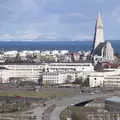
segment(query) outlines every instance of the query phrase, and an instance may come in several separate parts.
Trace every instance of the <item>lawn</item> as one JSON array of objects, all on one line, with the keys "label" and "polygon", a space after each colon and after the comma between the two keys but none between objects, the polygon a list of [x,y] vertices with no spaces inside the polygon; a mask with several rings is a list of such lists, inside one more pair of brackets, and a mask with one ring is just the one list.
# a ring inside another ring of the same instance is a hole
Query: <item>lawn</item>
[{"label": "lawn", "polygon": [[65,90],[59,89],[58,90],[54,89],[49,89],[47,90],[41,90],[40,92],[30,91],[0,91],[0,96],[18,96],[29,97],[44,98],[60,97],[67,96],[72,96],[76,94],[77,94],[79,93],[73,90],[67,90],[69,89]]},{"label": "lawn", "polygon": [[80,107],[70,106],[72,107],[68,107],[63,111],[61,112],[60,117],[61,120],[66,120],[67,117],[72,117],[72,120],[87,120],[87,113],[92,111],[96,111],[96,108],[84,107]]}]

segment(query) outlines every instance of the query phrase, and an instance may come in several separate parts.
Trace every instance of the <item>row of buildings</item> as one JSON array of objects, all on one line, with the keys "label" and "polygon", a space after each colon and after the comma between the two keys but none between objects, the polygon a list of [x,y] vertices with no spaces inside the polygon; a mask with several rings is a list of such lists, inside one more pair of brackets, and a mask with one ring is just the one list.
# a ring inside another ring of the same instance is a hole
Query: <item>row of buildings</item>
[{"label": "row of buildings", "polygon": [[[82,78],[83,81],[87,78],[90,87],[106,86],[110,86],[119,87],[120,85],[120,69],[109,69],[105,70],[102,72],[97,72],[94,70],[94,66],[99,62],[99,63],[106,62],[113,62],[114,60],[114,51],[110,42],[105,42],[104,39],[104,35],[102,18],[100,14],[99,14],[97,18],[95,29],[94,40],[92,51],[84,52],[70,53],[70,52],[66,50],[56,51],[58,50],[50,51],[41,51],[43,52],[37,51],[24,51],[20,52],[16,51],[9,51],[0,53],[0,58],[2,63],[2,57],[3,59],[10,58],[16,58],[17,62],[21,59],[22,60],[32,60],[36,63],[40,63],[38,64],[28,64],[30,65],[24,64],[9,64],[9,60],[7,64],[2,64],[0,67],[0,81],[3,83],[9,82],[24,81],[31,81],[38,82],[42,84],[46,84],[53,85],[58,84],[69,83],[73,82],[78,78]],[[93,60],[93,63],[91,62],[86,61],[89,60]],[[44,60],[41,63],[40,60]]]},{"label": "row of buildings", "polygon": [[25,50],[27,51],[2,51],[0,54],[0,63],[14,63],[18,64],[23,63],[34,63],[49,62],[80,62],[81,60],[85,60],[84,61],[88,59],[90,55],[90,51],[86,51],[85,53],[85,51],[71,52],[68,50],[61,50],[45,51],[41,51],[37,50],[33,51]]},{"label": "row of buildings", "polygon": [[71,82],[75,81],[75,79],[81,76],[83,76],[87,74],[85,73],[89,73],[94,71],[94,65],[93,67],[92,63],[44,63],[46,64],[36,65],[1,65],[0,70],[0,79],[2,83],[11,82],[21,81],[30,81],[39,82],[39,80],[42,76],[42,84],[63,84],[61,83]]},{"label": "row of buildings", "polygon": [[115,69],[107,69],[103,71],[105,72],[95,72],[94,69],[94,65],[93,67],[92,63],[48,63],[50,64],[46,63],[45,64],[37,65],[2,65],[0,68],[0,82],[3,83],[14,82],[14,83],[18,81],[30,81],[37,82],[35,83],[41,82],[41,84],[45,84],[52,85],[68,83],[74,82],[77,78],[83,78],[80,80],[86,80],[84,79],[88,78],[90,87],[99,87],[97,86],[104,87],[102,86],[109,87],[120,87],[120,70],[119,68]]}]

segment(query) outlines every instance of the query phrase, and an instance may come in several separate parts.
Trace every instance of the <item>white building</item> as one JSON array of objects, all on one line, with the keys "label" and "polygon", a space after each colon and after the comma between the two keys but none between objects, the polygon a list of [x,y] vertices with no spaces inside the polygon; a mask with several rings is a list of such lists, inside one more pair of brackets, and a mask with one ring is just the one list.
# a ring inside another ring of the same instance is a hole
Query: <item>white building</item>
[{"label": "white building", "polygon": [[89,83],[90,87],[96,87],[100,86],[111,87],[120,87],[120,69],[115,69],[117,70],[113,69],[115,70],[104,72],[98,72],[90,73],[89,76]]},{"label": "white building", "polygon": [[110,61],[110,62],[114,61],[114,51],[110,42],[106,42],[106,45],[104,49],[104,53],[103,58],[104,56],[104,61]]},{"label": "white building", "polygon": [[61,71],[65,72],[68,71],[74,71],[83,72],[81,71],[86,72],[93,72],[94,70],[94,65],[93,67],[92,63],[49,63],[51,64],[47,64],[45,67],[45,70],[50,72]]},{"label": "white building", "polygon": [[104,77],[105,76],[101,75],[97,74],[99,75],[90,75],[89,78],[89,85],[90,87],[94,87],[103,86]]},{"label": "white building", "polygon": [[78,53],[74,53],[73,55],[74,61],[79,61],[80,59],[80,54]]},{"label": "white building", "polygon": [[103,86],[108,87],[120,87],[120,75],[114,75],[112,76],[106,76],[104,79]]},{"label": "white building", "polygon": [[71,82],[75,81],[75,78],[80,77],[84,78],[82,79],[86,78],[87,74],[88,74],[94,71],[94,67],[93,67],[92,63],[49,63],[51,64],[46,64],[45,67],[45,73],[43,73],[43,83],[46,84],[58,84],[65,83],[67,80],[67,82]]},{"label": "white building", "polygon": [[43,74],[43,84],[60,84],[67,83],[75,81],[75,72],[46,72],[44,73]]},{"label": "white building", "polygon": [[110,42],[105,42],[104,37],[104,27],[101,15],[99,14],[97,18],[95,29],[94,40],[93,44],[92,53],[95,65],[97,62],[105,61],[109,61],[112,62],[114,59],[114,51]]},{"label": "white building", "polygon": [[59,55],[59,50],[55,50],[51,51],[51,54],[54,55]]},{"label": "white building", "polygon": [[[43,83],[47,83],[44,81],[50,81],[48,82],[55,83],[53,82],[60,84],[60,83],[64,83],[67,79],[68,75],[70,81],[74,81],[76,76],[85,76],[85,75],[94,71],[94,68],[92,64],[90,63],[52,63],[48,64],[34,65],[1,65],[0,74],[0,81],[4,83],[9,82],[11,79],[18,80],[16,79],[20,80],[35,81],[37,82],[42,72],[43,74]],[[71,80],[70,78],[71,75]]]},{"label": "white building", "polygon": [[100,43],[104,43],[104,29],[103,31],[104,27],[102,19],[101,14],[99,13],[96,21],[95,30],[94,39],[93,52],[95,50]]},{"label": "white building", "polygon": [[7,51],[5,52],[4,53],[4,57],[10,57],[11,58],[16,57],[16,56],[18,52],[19,51]]},{"label": "white building", "polygon": [[1,69],[0,72],[0,80],[2,83],[6,83],[10,81],[11,79],[18,80],[16,79],[20,80],[21,79],[23,81],[27,81],[25,80],[29,81],[33,81],[38,82],[39,77],[43,70],[43,66],[41,65],[5,65],[0,67],[4,67],[6,69]]},{"label": "white building", "polygon": [[60,54],[63,55],[67,54],[69,51],[67,50],[60,50]]},{"label": "white building", "polygon": [[43,73],[43,84],[59,84],[64,83],[64,74],[60,74],[59,72],[47,72]]},{"label": "white building", "polygon": [[41,55],[50,55],[51,53],[51,51],[41,51]]}]

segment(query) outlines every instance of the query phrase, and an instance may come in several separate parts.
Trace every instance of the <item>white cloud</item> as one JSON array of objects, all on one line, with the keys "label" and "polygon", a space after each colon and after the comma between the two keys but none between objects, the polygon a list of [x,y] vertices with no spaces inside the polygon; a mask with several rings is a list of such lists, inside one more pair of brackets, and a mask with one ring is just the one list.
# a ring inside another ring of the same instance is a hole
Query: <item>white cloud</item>
[{"label": "white cloud", "polygon": [[56,35],[53,33],[49,33],[47,34],[0,34],[0,39],[42,39],[40,38],[47,39],[56,39]]}]

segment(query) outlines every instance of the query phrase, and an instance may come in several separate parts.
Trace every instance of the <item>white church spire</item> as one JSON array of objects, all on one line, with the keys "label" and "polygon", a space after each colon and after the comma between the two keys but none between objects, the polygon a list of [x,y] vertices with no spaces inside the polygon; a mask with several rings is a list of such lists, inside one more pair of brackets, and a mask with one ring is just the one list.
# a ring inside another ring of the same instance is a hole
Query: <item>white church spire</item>
[{"label": "white church spire", "polygon": [[103,22],[101,15],[101,13],[99,12],[97,17],[95,29],[94,39],[93,52],[95,49],[99,44],[104,42],[104,29],[103,31],[104,27]]}]

